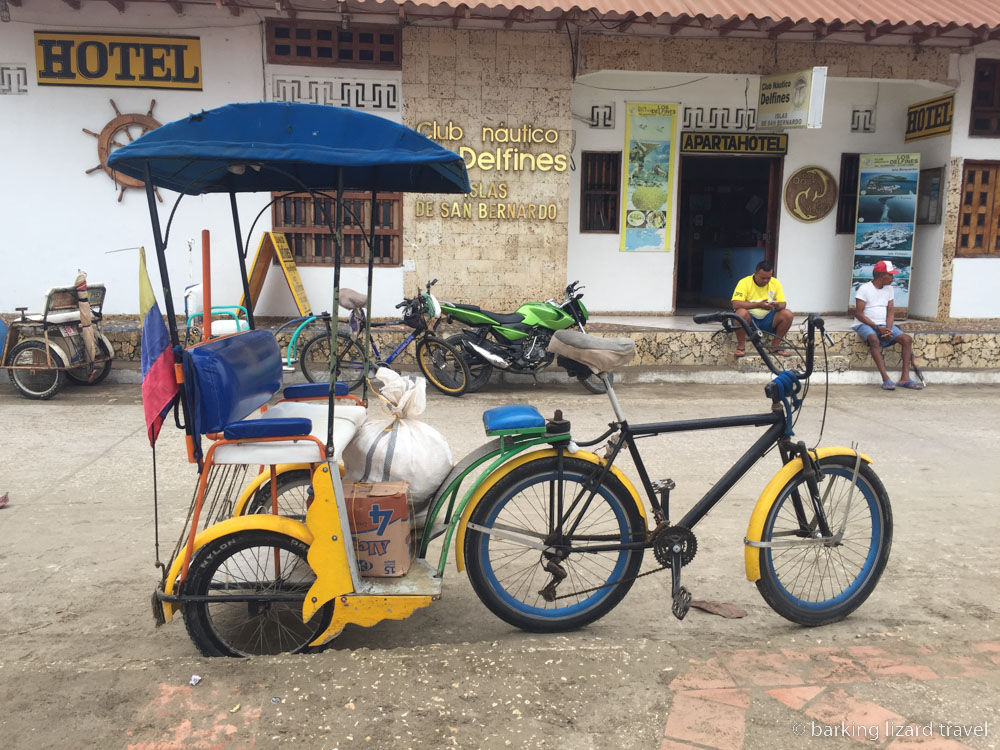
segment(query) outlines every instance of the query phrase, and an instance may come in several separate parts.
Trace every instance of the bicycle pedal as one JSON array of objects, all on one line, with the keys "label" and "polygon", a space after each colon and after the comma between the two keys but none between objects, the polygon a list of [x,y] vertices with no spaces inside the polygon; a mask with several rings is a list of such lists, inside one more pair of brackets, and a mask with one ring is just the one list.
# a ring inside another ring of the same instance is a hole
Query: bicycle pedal
[{"label": "bicycle pedal", "polygon": [[685,588],[681,587],[673,598],[672,611],[673,615],[679,620],[683,620],[690,609],[690,603],[692,599],[691,593]]}]

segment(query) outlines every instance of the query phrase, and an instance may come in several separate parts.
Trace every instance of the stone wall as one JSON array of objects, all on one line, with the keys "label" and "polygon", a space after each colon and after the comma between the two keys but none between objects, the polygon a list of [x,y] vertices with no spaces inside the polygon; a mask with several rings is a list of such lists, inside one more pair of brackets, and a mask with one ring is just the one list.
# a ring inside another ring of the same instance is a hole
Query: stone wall
[{"label": "stone wall", "polygon": [[948,79],[949,50],[942,48],[870,46],[827,43],[801,43],[732,39],[689,39],[655,38],[583,34],[580,46],[580,75],[607,70],[704,73],[712,74],[767,75],[826,65],[829,77],[843,77],[943,81]]},{"label": "stone wall", "polygon": [[[407,291],[432,278],[440,279],[434,293],[450,301],[477,304],[488,309],[511,311],[522,302],[556,296],[565,285],[569,191],[571,57],[565,35],[539,33],[406,27],[403,42],[404,121],[452,150],[468,149],[483,154],[507,153],[509,169],[469,167],[473,196],[408,196],[404,203],[404,256],[415,261],[415,269],[405,275]],[[543,153],[564,155],[565,169],[513,168],[519,152],[536,157]],[[523,126],[547,132],[550,142],[525,144]]]},{"label": "stone wall", "polygon": [[[732,367],[737,364],[733,354],[735,343],[734,335],[704,331],[678,331],[622,328],[613,330],[590,331],[598,335],[633,337],[636,343],[636,355],[632,363],[633,367]],[[916,362],[920,367],[935,370],[961,369],[980,370],[1000,370],[1000,332],[994,330],[970,332],[914,332]],[[831,369],[874,369],[868,348],[853,331],[830,333],[833,344],[827,348]],[[140,331],[108,327],[104,332],[113,343],[119,360],[138,362],[140,358]],[[386,354],[393,351],[410,331],[401,325],[372,332],[380,351]],[[416,369],[412,344],[394,363],[394,367]],[[886,351],[886,365],[891,371],[899,367],[898,346]],[[444,337],[454,331],[442,329]],[[788,339],[795,342],[794,332]]]}]

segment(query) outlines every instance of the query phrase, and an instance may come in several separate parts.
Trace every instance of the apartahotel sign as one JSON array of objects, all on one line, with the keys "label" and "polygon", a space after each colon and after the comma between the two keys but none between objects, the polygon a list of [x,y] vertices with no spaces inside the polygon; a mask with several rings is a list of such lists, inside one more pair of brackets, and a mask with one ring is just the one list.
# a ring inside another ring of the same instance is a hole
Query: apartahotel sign
[{"label": "apartahotel sign", "polygon": [[37,81],[39,85],[185,89],[202,90],[202,71],[200,55],[200,38],[193,37],[54,32],[34,32]]}]

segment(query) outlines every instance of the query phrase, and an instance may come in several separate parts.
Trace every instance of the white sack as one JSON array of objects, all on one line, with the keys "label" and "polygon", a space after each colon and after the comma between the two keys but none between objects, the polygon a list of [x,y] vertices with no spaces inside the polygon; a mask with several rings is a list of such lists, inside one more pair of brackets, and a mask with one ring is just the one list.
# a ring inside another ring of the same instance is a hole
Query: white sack
[{"label": "white sack", "polygon": [[453,463],[452,454],[448,443],[438,431],[415,418],[424,411],[426,404],[426,380],[418,376],[404,377],[387,368],[379,368],[375,377],[384,384],[379,393],[387,401],[385,405],[393,417],[368,421],[362,425],[344,452],[345,483],[358,481],[363,482],[404,481],[409,483],[414,512],[417,517],[423,516],[434,493],[451,470]]}]

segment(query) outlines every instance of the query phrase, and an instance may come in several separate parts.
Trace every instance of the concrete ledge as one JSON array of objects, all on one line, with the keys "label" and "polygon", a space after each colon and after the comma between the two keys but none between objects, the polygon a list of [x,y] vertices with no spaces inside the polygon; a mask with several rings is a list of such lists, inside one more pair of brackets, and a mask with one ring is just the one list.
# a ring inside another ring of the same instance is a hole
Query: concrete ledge
[{"label": "concrete ledge", "polygon": [[[632,366],[615,373],[615,384],[694,383],[728,385],[750,384],[754,383],[765,384],[774,377],[761,366],[760,371],[742,371],[727,367],[665,366]],[[935,385],[984,384],[1000,384],[1000,369],[969,369],[929,370],[921,368],[929,387]],[[855,369],[840,371],[831,368],[829,375],[823,370],[815,371],[810,381],[815,385],[821,385],[828,381],[834,385],[880,385],[880,376],[875,369]],[[122,384],[141,384],[139,362],[116,361],[107,381]],[[529,387],[536,381],[532,376],[501,373],[495,370],[490,385],[515,390]],[[539,383],[577,385],[562,369],[554,365],[536,376]],[[286,374],[285,383],[305,382],[301,374],[297,371]],[[420,374],[413,362],[396,369]]]}]

